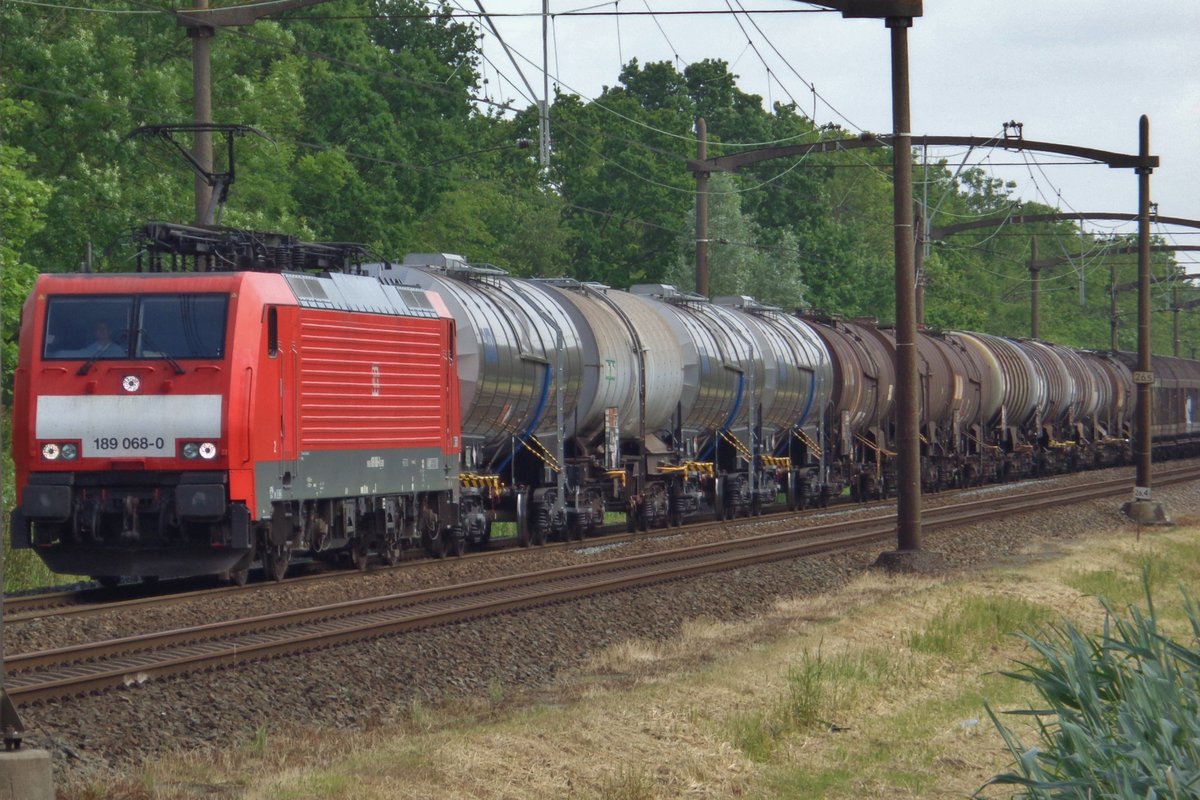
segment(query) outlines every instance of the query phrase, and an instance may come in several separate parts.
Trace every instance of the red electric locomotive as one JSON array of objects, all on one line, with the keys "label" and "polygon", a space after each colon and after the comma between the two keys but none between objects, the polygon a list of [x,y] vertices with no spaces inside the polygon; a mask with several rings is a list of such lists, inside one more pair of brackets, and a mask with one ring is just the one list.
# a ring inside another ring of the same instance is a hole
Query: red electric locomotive
[{"label": "red electric locomotive", "polygon": [[[371,548],[393,561],[406,543],[444,541],[457,528],[459,396],[454,358],[455,326],[440,298],[420,290],[333,270],[319,276],[275,269],[302,269],[313,252],[279,242],[232,262],[233,271],[42,275],[23,310],[14,404],[14,452],[19,503],[13,514],[13,547],[32,547],[55,572],[90,575],[109,584],[121,576],[179,576],[227,572],[239,582],[257,557],[270,577],[281,577],[293,552],[346,554],[362,565]],[[318,267],[330,269],[328,253],[318,248]],[[227,263],[209,253],[202,259],[210,266]]]}]

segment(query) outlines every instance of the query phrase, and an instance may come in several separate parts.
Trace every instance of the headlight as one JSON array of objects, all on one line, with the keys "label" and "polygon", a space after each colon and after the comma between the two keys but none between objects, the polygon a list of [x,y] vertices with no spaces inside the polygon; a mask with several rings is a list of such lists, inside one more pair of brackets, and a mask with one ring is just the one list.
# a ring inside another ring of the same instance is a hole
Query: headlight
[{"label": "headlight", "polygon": [[61,458],[65,460],[74,460],[78,455],[78,447],[73,443],[63,443],[60,448]]},{"label": "headlight", "polygon": [[216,442],[202,442],[190,441],[183,443],[180,447],[180,454],[183,459],[188,460],[194,460],[198,459],[209,460],[215,459],[219,453]]},{"label": "headlight", "polygon": [[60,449],[58,445],[53,443],[48,443],[44,445],[43,444],[42,453],[43,458],[50,460],[55,460],[59,458],[60,454]]}]

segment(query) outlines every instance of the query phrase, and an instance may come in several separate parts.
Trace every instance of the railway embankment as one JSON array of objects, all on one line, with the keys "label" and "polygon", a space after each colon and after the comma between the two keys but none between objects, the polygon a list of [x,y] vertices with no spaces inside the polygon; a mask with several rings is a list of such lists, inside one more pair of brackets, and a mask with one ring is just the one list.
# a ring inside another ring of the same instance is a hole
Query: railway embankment
[{"label": "railway embankment", "polygon": [[1200,496],[1194,484],[1158,493],[1182,527],[1138,530],[1120,518],[1112,501],[1098,501],[927,536],[927,544],[944,554],[948,571],[933,577],[891,577],[868,570],[875,549],[770,564],[493,618],[485,625],[465,623],[310,655],[297,670],[292,660],[143,687],[119,702],[101,697],[72,702],[68,726],[49,704],[35,709],[42,746],[56,747],[67,797],[82,797],[99,785],[137,787],[148,797],[237,796],[388,797],[401,784],[409,796],[531,797],[784,796],[964,796],[1006,765],[1007,756],[982,707],[985,698],[1000,710],[1029,704],[1020,687],[998,674],[1023,653],[1014,634],[1060,617],[1096,624],[1101,609],[1090,595],[1103,591],[1119,603],[1138,600],[1142,564],[1149,565],[1164,604],[1177,600],[1175,582],[1196,583],[1194,534],[1200,526]]}]

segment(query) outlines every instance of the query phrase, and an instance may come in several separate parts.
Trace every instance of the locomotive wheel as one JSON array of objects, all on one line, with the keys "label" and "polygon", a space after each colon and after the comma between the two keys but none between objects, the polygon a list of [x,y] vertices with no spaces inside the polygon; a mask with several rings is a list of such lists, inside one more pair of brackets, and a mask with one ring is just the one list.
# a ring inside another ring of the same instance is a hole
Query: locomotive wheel
[{"label": "locomotive wheel", "polygon": [[277,582],[282,581],[290,562],[291,552],[290,548],[286,543],[281,545],[268,545],[262,557],[262,563],[265,574],[268,580],[272,580]]},{"label": "locomotive wheel", "polygon": [[231,569],[228,573],[228,581],[233,585],[239,586],[244,586],[247,584],[249,575],[249,567],[238,569]]}]

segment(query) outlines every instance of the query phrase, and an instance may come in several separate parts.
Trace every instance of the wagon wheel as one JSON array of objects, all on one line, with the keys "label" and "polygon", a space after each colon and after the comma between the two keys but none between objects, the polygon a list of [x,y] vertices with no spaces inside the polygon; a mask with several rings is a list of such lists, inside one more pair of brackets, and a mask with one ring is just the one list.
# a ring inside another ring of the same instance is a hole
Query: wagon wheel
[{"label": "wagon wheel", "polygon": [[291,548],[285,543],[280,545],[267,545],[262,557],[262,565],[267,579],[278,582],[283,580],[291,558]]},{"label": "wagon wheel", "polygon": [[577,541],[582,541],[595,529],[597,517],[590,508],[583,513],[575,516],[569,524],[568,535]]},{"label": "wagon wheel", "polygon": [[551,526],[550,513],[548,508],[543,505],[537,511],[531,527],[531,536],[533,544],[537,546],[541,546],[545,544],[548,538]]},{"label": "wagon wheel", "polygon": [[462,528],[456,527],[442,532],[441,537],[448,538],[448,545],[451,552],[455,557],[462,557],[466,549],[466,541]]},{"label": "wagon wheel", "polygon": [[107,589],[111,589],[115,588],[120,584],[121,580],[120,576],[108,575],[104,575],[100,576],[92,576],[93,580],[100,584],[100,586]]},{"label": "wagon wheel", "polygon": [[516,499],[516,524],[518,545],[521,547],[529,547],[531,540],[529,513],[529,494],[527,490],[523,490],[518,492]]},{"label": "wagon wheel", "polygon": [[437,533],[422,533],[422,539],[424,548],[428,555],[436,559],[441,559],[445,557],[447,544],[445,536]]},{"label": "wagon wheel", "polygon": [[384,563],[388,566],[395,566],[401,561],[403,547],[399,538],[395,536],[386,538],[381,553]]},{"label": "wagon wheel", "polygon": [[365,572],[368,568],[370,559],[369,554],[369,548],[366,542],[360,538],[356,538],[352,544],[350,555],[353,566],[360,572]]}]

